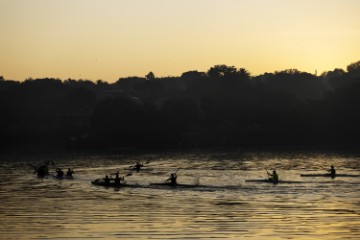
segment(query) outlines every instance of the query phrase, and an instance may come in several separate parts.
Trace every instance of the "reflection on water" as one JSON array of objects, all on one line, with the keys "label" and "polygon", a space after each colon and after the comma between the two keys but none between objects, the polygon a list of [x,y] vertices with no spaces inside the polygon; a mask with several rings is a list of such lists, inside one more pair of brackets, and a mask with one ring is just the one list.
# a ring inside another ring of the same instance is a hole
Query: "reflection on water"
[{"label": "reflection on water", "polygon": [[[333,163],[339,173],[360,174],[360,154],[317,154],[303,153],[299,154],[220,152],[194,152],[189,153],[140,154],[134,155],[99,156],[12,156],[2,157],[0,161],[0,172],[2,179],[0,183],[0,239],[178,239],[237,239],[241,238],[254,239],[358,239],[360,235],[360,177],[328,179],[319,177],[301,178],[300,173],[316,173],[323,172]],[[123,174],[129,173],[130,168],[136,161],[149,162],[143,170],[126,178],[127,183],[139,186],[117,189],[100,187],[91,185],[91,180],[119,171]],[[74,167],[74,180],[49,178],[41,179],[32,173],[28,163],[37,163],[43,160],[52,160],[60,167]],[[199,181],[200,186],[192,188],[150,187],[149,182],[163,182],[172,171],[177,171],[179,183],[192,184]],[[266,177],[266,170],[274,168],[279,172],[281,179],[298,181],[294,183],[276,185],[265,183],[245,182],[246,179],[262,179]]]}]

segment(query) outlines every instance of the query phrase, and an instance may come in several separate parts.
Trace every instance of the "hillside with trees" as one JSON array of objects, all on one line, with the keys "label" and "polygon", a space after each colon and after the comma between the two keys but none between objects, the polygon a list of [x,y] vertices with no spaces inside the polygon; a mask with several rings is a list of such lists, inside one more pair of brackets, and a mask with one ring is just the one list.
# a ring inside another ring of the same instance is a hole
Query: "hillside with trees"
[{"label": "hillside with trees", "polygon": [[206,72],[188,71],[177,77],[158,77],[152,72],[143,77],[132,77],[122,78],[111,84],[100,80],[93,82],[88,80],[32,79],[21,81],[10,80],[0,77],[0,151],[13,151],[35,148],[52,148],[66,150],[98,150],[127,147],[144,148],[173,147],[207,147],[230,146],[244,147],[301,146],[360,146],[360,111],[360,61],[348,65],[346,70],[341,69],[325,72],[319,76],[293,69],[252,76],[246,69],[223,65],[215,65]]}]

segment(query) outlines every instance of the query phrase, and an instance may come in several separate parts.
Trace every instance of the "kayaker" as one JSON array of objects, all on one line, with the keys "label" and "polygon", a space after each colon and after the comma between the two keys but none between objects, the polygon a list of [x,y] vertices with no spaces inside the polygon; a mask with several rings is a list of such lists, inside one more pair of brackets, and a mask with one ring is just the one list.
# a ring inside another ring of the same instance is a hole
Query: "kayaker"
[{"label": "kayaker", "polygon": [[327,171],[329,171],[332,178],[334,178],[336,175],[336,171],[333,165],[332,165],[330,169]]},{"label": "kayaker", "polygon": [[169,182],[169,180],[172,185],[176,185],[177,183],[176,179],[177,181],[177,174],[175,173],[171,173],[170,177],[165,181],[168,182]]},{"label": "kayaker", "polygon": [[39,166],[35,171],[39,177],[44,177],[49,174],[49,170],[47,165],[43,166]]},{"label": "kayaker", "polygon": [[121,180],[124,180],[124,177],[119,177],[119,172],[117,172],[116,171],[114,180],[115,184],[120,185]]},{"label": "kayaker", "polygon": [[66,174],[67,177],[72,177],[73,172],[74,173],[72,169],[70,168],[68,168],[68,170]]},{"label": "kayaker", "polygon": [[106,175],[104,179],[103,178],[105,185],[109,185],[110,183],[110,179],[108,175]]},{"label": "kayaker", "polygon": [[64,172],[60,169],[62,168],[58,168],[56,169],[57,175],[57,177],[63,177],[64,176]]},{"label": "kayaker", "polygon": [[134,167],[137,171],[141,170],[141,167],[143,167],[143,164],[140,164],[138,161]]},{"label": "kayaker", "polygon": [[278,183],[279,178],[277,172],[276,174],[276,170],[273,170],[272,174],[271,175],[268,171],[267,173],[269,177],[269,181],[273,182],[274,183]]},{"label": "kayaker", "polygon": [[28,164],[35,169],[34,173],[37,173],[38,177],[44,177],[49,174],[49,170],[48,165],[50,164],[54,165],[54,162],[52,161],[48,161],[39,166],[35,166],[31,164]]}]

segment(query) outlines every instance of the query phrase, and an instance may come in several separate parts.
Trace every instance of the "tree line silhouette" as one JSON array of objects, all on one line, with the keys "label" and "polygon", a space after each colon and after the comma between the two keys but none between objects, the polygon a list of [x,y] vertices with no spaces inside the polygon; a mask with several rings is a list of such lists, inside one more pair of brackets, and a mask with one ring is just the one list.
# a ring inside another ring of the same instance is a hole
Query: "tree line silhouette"
[{"label": "tree line silhouette", "polygon": [[201,147],[228,146],[252,147],[265,146],[343,146],[360,144],[360,61],[348,65],[346,71],[341,69],[325,72],[319,76],[293,69],[253,76],[245,69],[224,65],[215,65],[206,72],[188,71],[177,77],[157,77],[151,72],[144,77],[127,77],[110,84],[101,80],[94,82],[86,80],[63,80],[50,78],[38,79],[28,79],[22,82],[0,78],[0,147],[1,151],[37,146],[71,149],[100,149],[130,147]]}]

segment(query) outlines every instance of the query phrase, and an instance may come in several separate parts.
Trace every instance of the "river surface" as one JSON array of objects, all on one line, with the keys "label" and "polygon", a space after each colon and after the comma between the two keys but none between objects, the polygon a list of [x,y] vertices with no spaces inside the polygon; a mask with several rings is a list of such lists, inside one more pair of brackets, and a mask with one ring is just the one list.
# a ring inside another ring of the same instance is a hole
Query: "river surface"
[{"label": "river surface", "polygon": [[[323,173],[333,164],[338,173],[360,174],[360,154],[343,152],[252,152],[230,151],[193,151],[191,152],[176,152],[100,155],[57,154],[29,155],[9,155],[0,157],[0,239],[261,239],[360,239],[360,177],[338,177],[334,179],[322,177],[300,177],[300,173]],[[51,173],[55,173],[55,167],[74,167],[74,179],[37,178],[28,164],[37,164],[47,160],[54,161],[55,165],[50,168]],[[124,175],[131,175],[125,177],[126,183],[137,187],[109,188],[92,185],[91,181],[117,171]],[[290,180],[295,182],[275,184],[267,183],[245,182],[250,179],[266,179],[266,169],[276,169],[281,180]],[[199,185],[191,188],[152,186],[148,184],[164,182],[172,171],[177,173],[179,183]],[[131,171],[130,167],[138,161],[145,163],[141,172]]]}]

